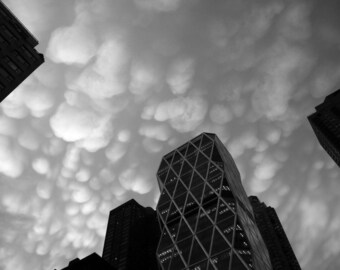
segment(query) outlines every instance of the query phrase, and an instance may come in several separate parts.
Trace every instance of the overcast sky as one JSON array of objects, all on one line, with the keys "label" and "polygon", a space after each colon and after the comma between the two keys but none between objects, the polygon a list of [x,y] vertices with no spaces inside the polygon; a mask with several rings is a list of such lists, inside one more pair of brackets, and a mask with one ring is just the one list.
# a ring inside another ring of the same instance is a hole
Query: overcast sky
[{"label": "overcast sky", "polygon": [[336,0],[311,1],[251,0],[81,0],[3,0],[21,21],[31,30],[40,42],[37,50],[45,54],[45,62],[0,105],[0,270],[51,270],[65,267],[69,260],[96,252],[101,255],[109,211],[127,200],[134,198],[143,205],[155,207],[159,194],[155,174],[162,156],[203,131],[216,133],[234,157],[248,195],[256,195],[268,205],[275,207],[302,268],[310,270],[331,270],[340,268],[340,170],[320,146],[306,118],[327,95],[340,87],[340,2]]}]

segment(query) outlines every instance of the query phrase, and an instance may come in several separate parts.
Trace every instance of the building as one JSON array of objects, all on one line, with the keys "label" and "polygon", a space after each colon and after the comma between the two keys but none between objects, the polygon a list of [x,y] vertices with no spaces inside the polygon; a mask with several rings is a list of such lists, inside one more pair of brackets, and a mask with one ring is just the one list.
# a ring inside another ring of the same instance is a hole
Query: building
[{"label": "building", "polygon": [[316,112],[307,117],[321,145],[331,157],[340,168],[340,89],[326,97],[323,103],[315,107]]},{"label": "building", "polygon": [[215,134],[203,133],[164,156],[157,173],[157,177],[161,192],[160,198],[156,210],[162,232],[157,249],[157,258],[162,269],[173,270],[183,269],[208,270],[212,269],[235,270],[245,269],[268,270],[272,269],[268,250],[258,228],[251,204],[242,185],[239,172],[230,154]]},{"label": "building", "polygon": [[275,211],[272,207],[268,207],[255,196],[250,196],[249,199],[251,203],[255,217],[255,220],[258,227],[266,245],[268,249],[272,265],[274,270],[301,270],[300,266],[295,255],[287,237],[284,231],[281,223]]},{"label": "building", "polygon": [[137,269],[144,270],[153,270],[158,269],[158,266],[155,254],[157,245],[160,235],[159,227],[155,210],[149,207],[144,208],[133,199],[116,208],[111,211],[109,217],[102,258],[118,270],[133,270]]},{"label": "building", "polygon": [[92,254],[82,259],[77,258],[71,261],[70,262],[68,266],[62,269],[63,270],[117,270],[111,266],[97,254],[96,253],[92,253]]},{"label": "building", "polygon": [[38,45],[38,41],[34,37],[25,27],[5,5],[1,0],[0,3],[0,103],[23,81],[36,69],[44,62],[44,57],[33,48]]}]

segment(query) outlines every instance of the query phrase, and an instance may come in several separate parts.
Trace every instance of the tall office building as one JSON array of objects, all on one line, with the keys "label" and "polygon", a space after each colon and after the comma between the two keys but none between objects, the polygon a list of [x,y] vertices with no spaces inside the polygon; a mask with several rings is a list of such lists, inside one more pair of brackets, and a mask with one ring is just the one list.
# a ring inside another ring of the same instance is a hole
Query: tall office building
[{"label": "tall office building", "polygon": [[247,269],[266,270],[272,269],[268,250],[257,226],[252,207],[242,185],[239,172],[230,154],[215,134],[203,133],[163,157],[157,175],[158,182],[161,190],[161,195],[156,209],[162,233],[157,249],[157,257],[162,270],[178,270],[183,269],[208,270],[212,269],[235,270]]},{"label": "tall office building", "polygon": [[114,268],[97,254],[93,253],[88,256],[80,260],[79,258],[73,259],[75,260],[70,261],[68,266],[62,269],[63,270],[117,270]]},{"label": "tall office building", "polygon": [[315,107],[316,112],[307,117],[321,145],[331,157],[340,168],[340,89],[326,97],[323,103]]},{"label": "tall office building", "polygon": [[0,3],[0,103],[23,81],[36,69],[44,62],[44,57],[33,48],[38,45],[38,41],[34,37],[25,27],[5,5],[1,0]]},{"label": "tall office building", "polygon": [[144,208],[133,199],[110,211],[102,258],[118,270],[133,270],[137,269],[146,270],[154,270],[158,269],[158,266],[155,254],[157,245],[160,235],[160,233],[155,210],[149,207]]},{"label": "tall office building", "polygon": [[281,223],[277,215],[275,210],[271,207],[266,206],[265,203],[259,201],[259,199],[255,196],[250,196],[249,199],[251,203],[255,217],[255,220],[258,227],[266,245],[268,249],[272,265],[274,270],[301,270],[300,266],[295,255],[287,237],[284,231]]}]

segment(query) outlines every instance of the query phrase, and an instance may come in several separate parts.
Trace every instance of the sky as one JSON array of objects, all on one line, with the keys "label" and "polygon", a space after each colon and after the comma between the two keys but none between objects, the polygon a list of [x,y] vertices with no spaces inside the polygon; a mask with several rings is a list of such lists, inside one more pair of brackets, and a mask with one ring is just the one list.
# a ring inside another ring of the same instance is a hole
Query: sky
[{"label": "sky", "polygon": [[0,104],[0,270],[49,269],[62,269],[75,257],[83,258],[93,252],[102,253],[109,211],[133,197],[142,205],[155,207],[160,193],[155,176],[162,156],[202,132],[216,133],[235,159],[247,194],[257,196],[268,205],[275,208],[302,268],[312,270],[331,270],[340,268],[340,170],[320,146],[306,118],[328,94],[340,88],[340,2],[335,0],[270,0],[217,0],[211,1],[187,0],[3,0],[7,5],[36,37],[40,43],[37,50],[45,55],[45,62]]}]

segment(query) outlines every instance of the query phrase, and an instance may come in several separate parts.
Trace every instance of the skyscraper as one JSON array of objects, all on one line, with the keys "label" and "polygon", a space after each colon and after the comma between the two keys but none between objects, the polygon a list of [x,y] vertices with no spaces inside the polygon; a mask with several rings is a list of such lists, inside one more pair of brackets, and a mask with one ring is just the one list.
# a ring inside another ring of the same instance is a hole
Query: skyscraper
[{"label": "skyscraper", "polygon": [[157,257],[162,269],[173,270],[183,269],[208,270],[213,269],[234,270],[246,269],[267,270],[272,269],[268,250],[257,226],[252,207],[242,185],[239,172],[230,154],[215,134],[203,133],[200,135],[164,156],[157,173],[157,177],[161,192],[160,198],[156,208],[162,233],[157,249]]},{"label": "skyscraper", "polygon": [[259,199],[255,196],[250,196],[249,198],[254,212],[256,223],[258,227],[266,245],[268,249],[272,265],[274,270],[302,270],[298,262],[280,221],[277,215],[275,210],[271,207],[266,206],[265,203],[259,201]]},{"label": "skyscraper", "polygon": [[97,254],[93,253],[88,256],[80,260],[79,258],[73,259],[75,260],[70,261],[68,266],[62,269],[63,270],[117,270],[114,268]]},{"label": "skyscraper", "polygon": [[340,89],[326,97],[323,103],[315,107],[316,112],[307,117],[321,145],[331,157],[340,168]]},{"label": "skyscraper", "polygon": [[44,62],[44,57],[33,48],[38,45],[38,41],[34,37],[25,27],[5,5],[1,0],[0,3],[0,103],[23,81],[36,69]]},{"label": "skyscraper", "polygon": [[152,208],[148,207],[145,208],[132,199],[116,208],[111,211],[109,217],[102,258],[118,270],[133,270],[137,269],[146,270],[154,270],[158,269],[155,253],[160,234],[156,213]]}]

